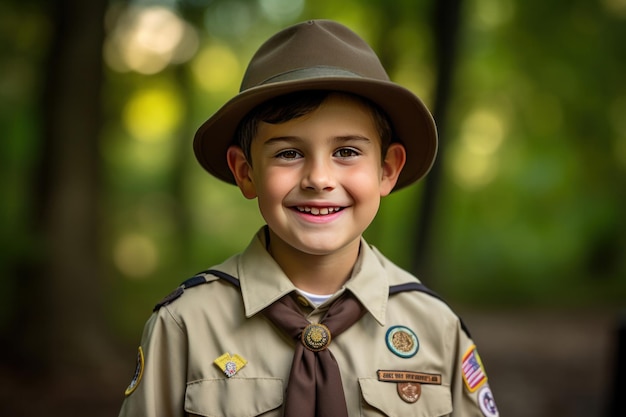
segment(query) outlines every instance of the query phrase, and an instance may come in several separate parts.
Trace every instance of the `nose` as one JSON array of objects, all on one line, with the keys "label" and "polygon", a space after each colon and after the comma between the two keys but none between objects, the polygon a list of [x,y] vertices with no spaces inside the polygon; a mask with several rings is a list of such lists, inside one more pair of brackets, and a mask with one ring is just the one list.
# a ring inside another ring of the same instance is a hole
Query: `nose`
[{"label": "nose", "polygon": [[302,177],[301,185],[303,189],[318,191],[324,191],[322,190],[330,191],[336,187],[336,181],[334,172],[331,163],[324,160],[317,159],[313,160],[309,160],[305,166],[305,170]]}]

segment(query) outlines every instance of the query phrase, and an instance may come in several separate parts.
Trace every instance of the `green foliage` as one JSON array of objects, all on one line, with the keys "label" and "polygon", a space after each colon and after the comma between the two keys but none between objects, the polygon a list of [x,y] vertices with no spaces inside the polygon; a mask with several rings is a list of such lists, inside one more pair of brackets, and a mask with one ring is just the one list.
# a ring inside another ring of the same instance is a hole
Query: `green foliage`
[{"label": "green foliage", "polygon": [[[469,0],[463,3],[458,60],[447,122],[438,163],[445,167],[428,252],[433,262],[425,281],[448,297],[470,304],[623,304],[626,299],[626,224],[623,220],[626,183],[626,82],[625,9],[621,1],[508,1]],[[235,93],[250,55],[263,40],[283,26],[310,18],[335,18],[353,27],[378,50],[393,79],[405,84],[432,106],[438,71],[433,61],[432,2],[394,1],[197,1],[169,2],[193,28],[199,46],[192,59],[165,67],[156,73],[119,72],[108,67],[104,91],[101,151],[104,164],[102,197],[101,254],[106,273],[111,319],[125,336],[133,337],[154,303],[189,276],[243,249],[262,222],[254,201],[246,201],[236,189],[211,178],[194,162],[190,142],[196,127]],[[39,9],[24,10],[16,4],[2,6],[3,19],[18,15],[21,26],[0,33],[3,46],[0,89],[0,125],[6,137],[0,143],[0,186],[4,197],[0,217],[2,274],[12,278],[16,265],[38,256],[39,245],[31,230],[38,144],[38,101],[45,70],[39,63],[49,45],[45,39],[49,23]],[[413,269],[416,250],[415,239],[422,202],[422,184],[388,196],[366,237],[402,267]],[[3,279],[0,289],[7,316],[13,284]],[[115,3],[107,25],[111,34],[115,14],[122,10]]]}]

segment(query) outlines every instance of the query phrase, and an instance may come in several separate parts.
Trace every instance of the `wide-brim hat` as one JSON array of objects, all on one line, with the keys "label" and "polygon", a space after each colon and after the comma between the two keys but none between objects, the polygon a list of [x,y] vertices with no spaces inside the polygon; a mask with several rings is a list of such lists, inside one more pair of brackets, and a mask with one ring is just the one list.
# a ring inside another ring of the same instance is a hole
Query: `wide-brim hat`
[{"label": "wide-brim hat", "polygon": [[381,108],[389,117],[394,134],[394,140],[401,142],[407,150],[407,160],[397,182],[395,191],[420,179],[428,172],[434,161],[437,149],[437,133],[434,121],[428,109],[418,97],[407,89],[391,81],[376,54],[365,41],[347,27],[331,20],[311,20],[284,29],[267,40],[256,52],[249,63],[238,94],[224,105],[197,130],[194,140],[195,155],[201,166],[214,176],[231,184],[236,184],[228,165],[226,154],[239,123],[255,107],[272,98],[297,91],[314,90],[327,90],[351,93],[368,99]]}]

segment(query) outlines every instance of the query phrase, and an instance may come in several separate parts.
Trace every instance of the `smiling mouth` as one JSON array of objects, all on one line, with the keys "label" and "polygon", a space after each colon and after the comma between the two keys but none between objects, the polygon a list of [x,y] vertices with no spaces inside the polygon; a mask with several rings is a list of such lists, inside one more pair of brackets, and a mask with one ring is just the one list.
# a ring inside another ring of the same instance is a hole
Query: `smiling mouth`
[{"label": "smiling mouth", "polygon": [[318,207],[300,206],[295,207],[299,212],[303,213],[307,213],[316,216],[323,216],[338,212],[342,210],[342,207]]}]

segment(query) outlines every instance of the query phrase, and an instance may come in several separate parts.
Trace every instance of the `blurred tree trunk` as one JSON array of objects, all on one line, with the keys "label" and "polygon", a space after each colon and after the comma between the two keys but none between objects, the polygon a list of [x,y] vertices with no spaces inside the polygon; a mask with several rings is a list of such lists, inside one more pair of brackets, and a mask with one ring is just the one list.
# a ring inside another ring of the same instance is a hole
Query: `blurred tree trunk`
[{"label": "blurred tree trunk", "polygon": [[19,269],[16,332],[18,336],[14,342],[16,353],[22,357],[21,364],[28,364],[41,375],[42,371],[53,375],[68,375],[103,370],[111,356],[105,333],[105,320],[102,299],[103,292],[99,263],[98,237],[100,184],[99,178],[100,168],[98,144],[101,125],[100,115],[101,91],[103,75],[102,53],[106,0],[57,0],[41,4],[49,10],[52,27],[48,59],[42,71],[45,75],[41,105],[41,145],[35,159],[39,162],[37,175],[33,179],[33,230],[39,245],[38,256]]},{"label": "blurred tree trunk", "polygon": [[[418,218],[414,223],[414,240],[408,243],[414,255],[409,269],[427,284],[432,275],[431,250],[436,208],[441,184],[446,134],[447,112],[456,62],[457,36],[459,31],[462,0],[437,0],[430,3],[432,10],[432,29],[434,41],[435,66],[437,73],[434,102],[431,110],[436,121],[439,134],[439,148],[437,159],[430,172],[421,184],[422,192],[416,194],[419,200],[415,205],[420,208]],[[396,61],[397,53],[391,49],[382,47],[388,33],[393,30],[394,24],[410,13],[421,14],[426,7],[420,7],[417,3],[411,10],[407,10],[406,4],[399,2],[381,2],[379,6],[384,11],[378,24],[380,26],[379,37],[374,45],[385,68],[392,74]]]},{"label": "blurred tree trunk", "polygon": [[439,136],[439,144],[437,160],[424,182],[421,198],[421,210],[415,234],[416,238],[416,254],[412,271],[418,275],[422,280],[428,281],[428,277],[432,276],[431,251],[432,244],[433,226],[440,189],[446,140],[447,111],[450,99],[453,77],[455,69],[462,0],[434,0],[433,27],[437,74],[437,80],[433,110],[433,115],[437,124]]}]

